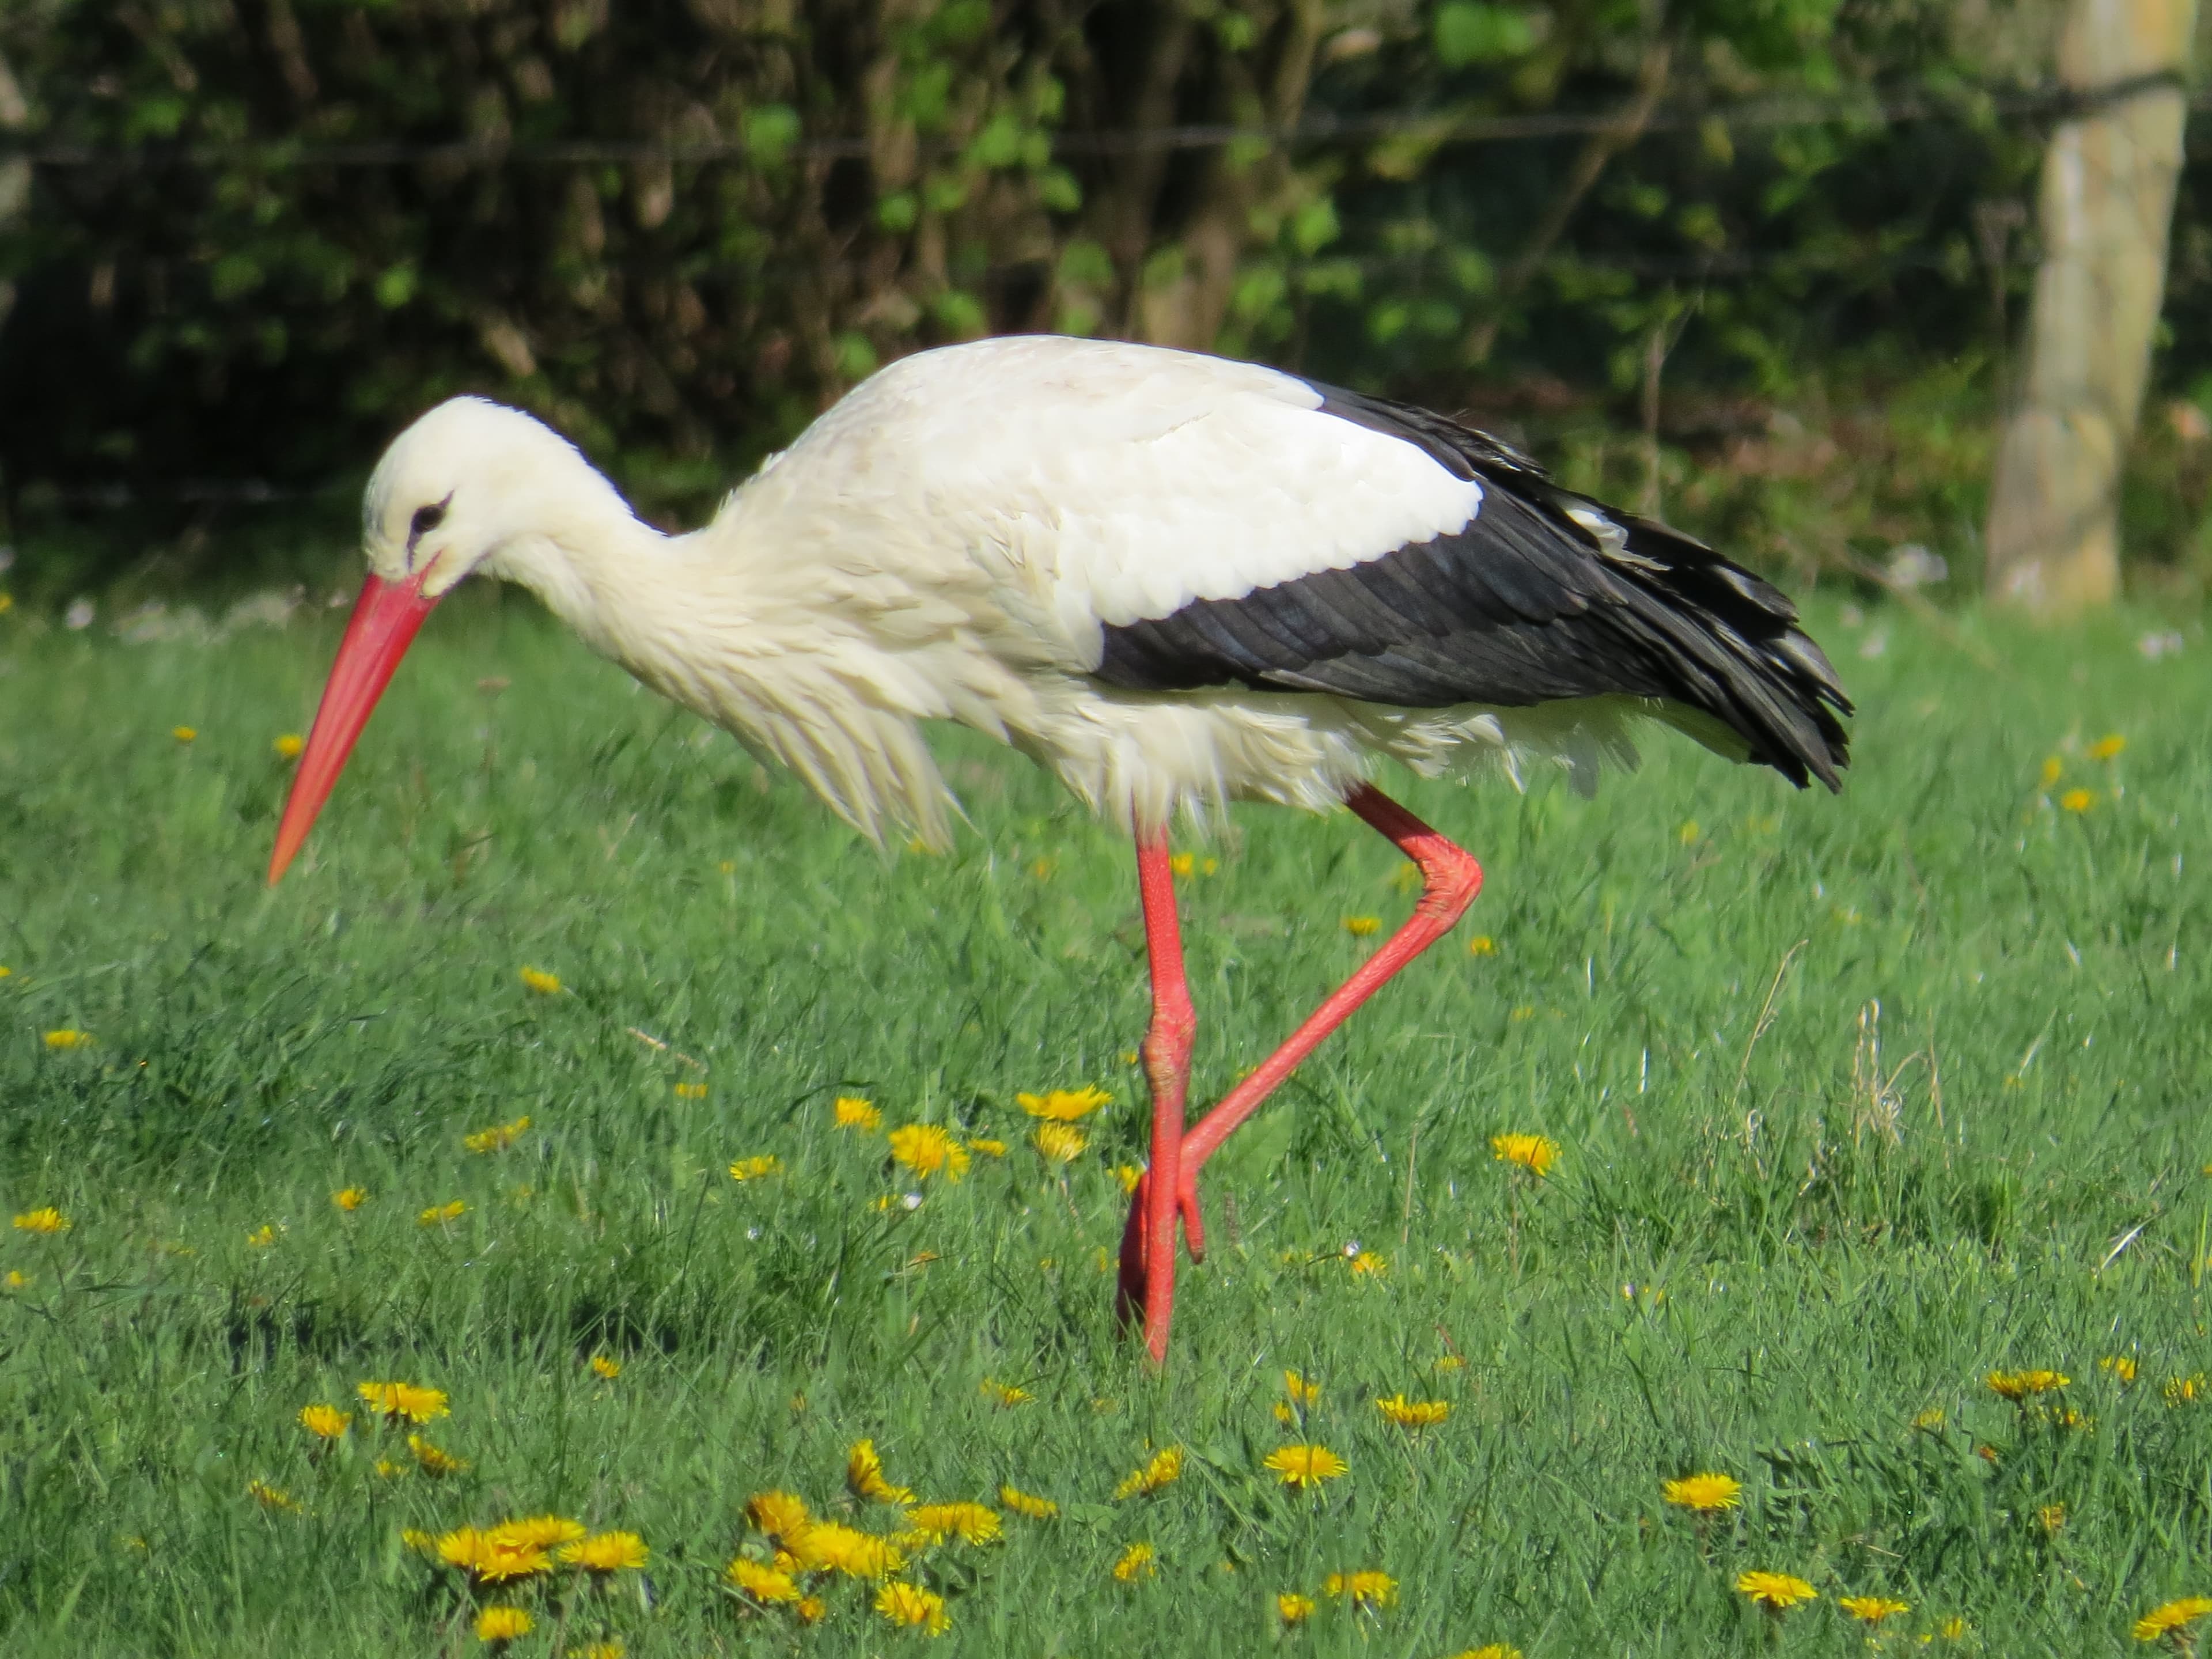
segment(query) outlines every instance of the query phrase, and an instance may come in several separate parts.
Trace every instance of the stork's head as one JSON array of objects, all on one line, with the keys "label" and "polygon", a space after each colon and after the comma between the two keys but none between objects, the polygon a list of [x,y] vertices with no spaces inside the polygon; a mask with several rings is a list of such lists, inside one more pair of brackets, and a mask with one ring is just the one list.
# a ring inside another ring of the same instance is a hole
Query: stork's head
[{"label": "stork's head", "polygon": [[558,556],[549,539],[563,508],[621,499],[563,438],[530,416],[479,398],[457,398],[424,414],[392,443],[371,477],[362,504],[364,550],[370,571],[340,647],[282,817],[268,876],[273,885],[301,847],[378,700],[425,617],[460,580],[478,569],[538,583]]}]

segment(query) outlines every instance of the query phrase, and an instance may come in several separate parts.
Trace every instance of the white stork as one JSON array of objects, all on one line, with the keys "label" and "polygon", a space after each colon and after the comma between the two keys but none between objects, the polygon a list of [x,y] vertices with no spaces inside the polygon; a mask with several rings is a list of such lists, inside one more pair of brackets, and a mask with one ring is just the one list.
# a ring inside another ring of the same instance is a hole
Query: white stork
[{"label": "white stork", "polygon": [[[398,437],[373,474],[363,504],[368,578],[332,669],[277,832],[270,881],[293,860],[400,656],[435,604],[476,571],[526,585],[599,653],[803,777],[842,817],[879,844],[894,828],[941,848],[957,808],[921,735],[925,720],[957,720],[1020,750],[1134,840],[1153,1000],[1142,1054],[1154,1106],[1150,1159],[1123,1240],[1119,1304],[1165,1361],[1179,1213],[1194,1259],[1203,1255],[1195,1179],[1202,1163],[1334,1027],[1456,921],[1480,890],[1480,866],[1369,781],[1386,756],[1425,775],[1551,758],[1587,791],[1604,759],[1632,766],[1634,727],[1653,718],[1731,757],[1838,787],[1850,703],[1788,599],[1765,582],[1686,537],[1565,490],[1512,448],[1443,417],[1255,366],[1135,344],[1028,336],[957,345],[905,357],[864,382],[732,494],[704,529],[670,537],[645,524],[572,445],[530,416],[472,397],[438,405]],[[1413,915],[1257,1069],[1185,1134],[1184,1097],[1194,1036],[1168,857],[1170,818],[1216,814],[1231,799],[1354,811],[1418,866],[1425,888]]]}]

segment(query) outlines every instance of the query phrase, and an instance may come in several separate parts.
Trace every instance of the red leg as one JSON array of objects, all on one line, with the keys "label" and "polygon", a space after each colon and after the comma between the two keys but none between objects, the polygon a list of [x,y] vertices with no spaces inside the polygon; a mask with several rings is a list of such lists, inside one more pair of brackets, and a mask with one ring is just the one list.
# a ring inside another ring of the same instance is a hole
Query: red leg
[{"label": "red leg", "polygon": [[1241,1082],[1181,1141],[1178,1204],[1191,1218],[1198,1215],[1195,1182],[1198,1170],[1227,1138],[1327,1036],[1389,980],[1455,924],[1480,892],[1483,875],[1476,860],[1373,787],[1362,784],[1346,797],[1349,808],[1395,843],[1421,871],[1425,888],[1413,915],[1257,1069]]},{"label": "red leg", "polygon": [[1126,1322],[1141,1302],[1146,1344],[1156,1364],[1164,1364],[1172,1309],[1175,1269],[1175,1230],[1183,1140],[1185,1097],[1195,1033],[1195,1016],[1187,985],[1167,841],[1164,832],[1138,836],[1137,856],[1152,994],[1152,1013],[1141,1052],[1154,1109],[1149,1168],[1134,1196],[1121,1249],[1117,1309]]}]

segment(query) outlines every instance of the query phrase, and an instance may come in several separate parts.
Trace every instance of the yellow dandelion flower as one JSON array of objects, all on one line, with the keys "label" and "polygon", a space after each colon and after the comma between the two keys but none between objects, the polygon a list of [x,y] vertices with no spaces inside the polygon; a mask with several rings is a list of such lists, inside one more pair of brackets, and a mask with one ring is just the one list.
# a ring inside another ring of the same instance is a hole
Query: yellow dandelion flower
[{"label": "yellow dandelion flower", "polygon": [[1491,936],[1485,934],[1477,934],[1469,940],[1468,954],[1480,958],[1493,956],[1497,953],[1497,945]]},{"label": "yellow dandelion flower", "polygon": [[2067,1506],[2061,1502],[2040,1506],[2037,1512],[2039,1521],[2047,1533],[2055,1534],[2065,1526],[2068,1517]]},{"label": "yellow dandelion flower", "polygon": [[709,1086],[702,1082],[678,1082],[673,1086],[673,1091],[679,1099],[705,1099],[709,1092]]},{"label": "yellow dandelion flower", "polygon": [[273,740],[272,750],[279,757],[288,761],[297,759],[305,749],[304,740],[300,734],[288,732],[278,736]]},{"label": "yellow dandelion flower", "polygon": [[2123,1384],[2131,1384],[2136,1378],[2138,1368],[2137,1361],[2130,1356],[2106,1356],[2098,1361],[2099,1368],[2112,1375]]},{"label": "yellow dandelion flower", "polygon": [[1370,937],[1380,932],[1382,927],[1382,920],[1376,915],[1346,915],[1341,919],[1341,926],[1347,933],[1356,938]]},{"label": "yellow dandelion flower", "polygon": [[2209,1383],[2205,1374],[2200,1372],[2184,1377],[2179,1376],[2169,1379],[2163,1386],[2163,1397],[2169,1406],[2178,1407],[2197,1403],[2212,1395],[2212,1383]]},{"label": "yellow dandelion flower", "polygon": [[1348,1470],[1348,1464],[1334,1452],[1318,1444],[1292,1444],[1278,1448],[1262,1459],[1263,1466],[1276,1474],[1283,1485],[1301,1489],[1317,1487],[1321,1483],[1343,1476]]},{"label": "yellow dandelion flower", "polygon": [[600,1379],[611,1381],[619,1377],[623,1369],[623,1364],[620,1359],[604,1353],[593,1354],[589,1362],[589,1369]]},{"label": "yellow dandelion flower", "polygon": [[246,1237],[246,1241],[249,1248],[262,1249],[272,1246],[278,1237],[276,1227],[269,1224],[264,1224],[261,1227],[248,1233]]},{"label": "yellow dandelion flower", "polygon": [[626,1531],[611,1531],[592,1534],[562,1547],[557,1553],[561,1561],[595,1574],[608,1574],[617,1571],[643,1569],[649,1558],[649,1551],[639,1534]]},{"label": "yellow dandelion flower", "polygon": [[1173,854],[1170,860],[1171,873],[1181,878],[1188,878],[1194,872],[1196,866],[1195,855],[1188,852]]},{"label": "yellow dandelion flower", "polygon": [[258,1479],[248,1482],[248,1492],[264,1508],[275,1512],[296,1512],[300,1507],[295,1500],[282,1489]]},{"label": "yellow dandelion flower", "polygon": [[1888,1619],[1910,1611],[1910,1603],[1878,1596],[1865,1595],[1844,1597],[1838,1599],[1837,1607],[1849,1616],[1869,1625],[1877,1626]]},{"label": "yellow dandelion flower", "polygon": [[1480,1648],[1467,1650],[1455,1656],[1451,1659],[1524,1659],[1522,1650],[1507,1644],[1488,1644]]},{"label": "yellow dandelion flower", "polygon": [[532,1117],[525,1115],[507,1123],[497,1125],[464,1136],[464,1146],[470,1152],[480,1154],[504,1151],[514,1146],[532,1126]]},{"label": "yellow dandelion flower", "polygon": [[366,1190],[358,1187],[348,1187],[331,1193],[331,1200],[334,1206],[342,1211],[349,1213],[358,1210],[371,1196]]},{"label": "yellow dandelion flower", "polygon": [[471,1466],[467,1461],[453,1456],[437,1447],[419,1433],[407,1436],[407,1445],[416,1457],[418,1466],[426,1475],[441,1478],[452,1474],[465,1472]]},{"label": "yellow dandelion flower", "polygon": [[1130,1544],[1111,1570],[1113,1577],[1122,1583],[1154,1577],[1157,1571],[1155,1550],[1150,1543],[1139,1541]]},{"label": "yellow dandelion flower", "polygon": [[981,1385],[981,1393],[1002,1408],[1011,1408],[1028,1402],[1033,1398],[1029,1391],[1019,1387],[1002,1384],[987,1377]]},{"label": "yellow dandelion flower", "polygon": [[523,984],[531,991],[538,994],[551,995],[559,994],[563,988],[561,980],[554,974],[525,965],[519,969],[519,975]]},{"label": "yellow dandelion flower", "polygon": [[969,1153],[940,1127],[927,1124],[911,1124],[892,1131],[888,1138],[892,1159],[909,1170],[917,1180],[924,1180],[942,1172],[949,1182],[957,1182],[965,1176],[970,1162]]},{"label": "yellow dandelion flower", "polygon": [[857,1497],[889,1504],[907,1504],[915,1501],[915,1493],[909,1489],[890,1483],[884,1475],[882,1462],[871,1438],[856,1442],[849,1450],[847,1469],[848,1485]]},{"label": "yellow dandelion flower", "polygon": [[50,1236],[67,1231],[74,1223],[55,1206],[42,1206],[13,1217],[13,1225],[15,1230],[35,1235]]},{"label": "yellow dandelion flower", "polygon": [[1986,1377],[1987,1387],[2001,1396],[2016,1402],[2040,1394],[2064,1388],[2069,1384],[2070,1378],[2054,1370],[2031,1370],[2014,1372],[1991,1371]]},{"label": "yellow dandelion flower", "polygon": [[797,1569],[810,1571],[835,1570],[851,1577],[881,1579],[902,1566],[905,1559],[900,1549],[890,1540],[835,1522],[814,1522],[786,1543]]},{"label": "yellow dandelion flower", "polygon": [[2039,770],[2039,781],[2041,787],[2047,789],[2055,785],[2063,775],[2063,764],[2062,758],[2056,754],[2046,757],[2041,763]]},{"label": "yellow dandelion flower", "polygon": [[1032,1142],[1036,1151],[1048,1161],[1062,1164],[1068,1164],[1082,1153],[1087,1145],[1087,1137],[1081,1130],[1066,1123],[1048,1121],[1040,1125],[1033,1134]]},{"label": "yellow dandelion flower", "polygon": [[416,1528],[403,1528],[400,1536],[403,1547],[424,1556],[435,1557],[437,1553],[437,1540],[432,1534]]},{"label": "yellow dandelion flower", "polygon": [[394,1421],[404,1420],[419,1425],[448,1414],[447,1396],[443,1391],[399,1382],[371,1382],[358,1384],[357,1395],[374,1411]]},{"label": "yellow dandelion flower", "polygon": [[811,1525],[811,1519],[806,1504],[799,1497],[787,1492],[772,1491],[754,1495],[746,1505],[747,1520],[752,1527],[787,1547]]},{"label": "yellow dandelion flower", "polygon": [[1319,1404],[1322,1393],[1318,1383],[1307,1379],[1293,1370],[1286,1369],[1283,1373],[1284,1388],[1291,1403],[1302,1409],[1309,1409]]},{"label": "yellow dandelion flower", "polygon": [[88,1032],[75,1028],[61,1028],[45,1031],[43,1037],[44,1045],[51,1050],[68,1050],[90,1046],[94,1040]]},{"label": "yellow dandelion flower", "polygon": [[510,1541],[541,1549],[550,1549],[585,1538],[588,1530],[580,1521],[551,1513],[537,1516],[507,1520],[489,1531],[496,1540]]},{"label": "yellow dandelion flower", "polygon": [[741,1556],[730,1561],[726,1571],[731,1584],[753,1601],[764,1605],[797,1603],[803,1594],[789,1572]]},{"label": "yellow dandelion flower", "polygon": [[1091,1085],[1077,1090],[1053,1090],[1042,1094],[1017,1092],[1017,1103],[1029,1116],[1055,1121],[1071,1122],[1112,1103],[1113,1095]]},{"label": "yellow dandelion flower", "polygon": [[1741,1482],[1726,1474],[1708,1472],[1667,1480],[1662,1485],[1663,1502],[1706,1515],[1739,1506],[1741,1503]]},{"label": "yellow dandelion flower", "polygon": [[896,1626],[921,1629],[931,1638],[942,1634],[951,1626],[942,1595],[922,1586],[898,1580],[884,1585],[873,1601],[876,1610]]},{"label": "yellow dandelion flower", "polygon": [[1144,1467],[1132,1473],[1119,1484],[1114,1494],[1116,1500],[1154,1493],[1179,1480],[1182,1471],[1182,1454],[1180,1447],[1170,1447],[1156,1453]]},{"label": "yellow dandelion flower", "polygon": [[2089,758],[2098,761],[2106,761],[2115,758],[2126,749],[2127,739],[2121,734],[2112,733],[2102,738],[2090,746],[2087,752]]},{"label": "yellow dandelion flower", "polygon": [[1739,1574],[1734,1588],[1753,1602],[1778,1616],[1800,1602],[1817,1598],[1819,1592],[1806,1580],[1787,1574],[1753,1570]]},{"label": "yellow dandelion flower", "polygon": [[996,1158],[1004,1158],[1008,1150],[1006,1141],[987,1138],[969,1138],[965,1144],[970,1152],[978,1155]]},{"label": "yellow dandelion flower", "polygon": [[389,1480],[396,1479],[408,1472],[404,1465],[389,1459],[380,1458],[374,1466],[374,1472],[380,1479]]},{"label": "yellow dandelion flower", "polygon": [[2182,1630],[2212,1612],[2212,1597],[2197,1595],[2167,1601],[2139,1618],[2130,1628],[2133,1638],[2141,1642],[2154,1641]]},{"label": "yellow dandelion flower", "polygon": [[311,1404],[300,1410],[296,1419],[301,1427],[312,1434],[325,1441],[336,1441],[344,1437],[353,1419],[351,1415],[327,1404]]},{"label": "yellow dandelion flower", "polygon": [[1042,1117],[1054,1124],[1072,1124],[1079,1117],[1086,1117],[1102,1106],[1113,1106],[1113,1096],[1092,1084],[1085,1084],[1080,1088],[1050,1088],[1041,1095],[1015,1095],[1013,1103],[1032,1117]]},{"label": "yellow dandelion flower", "polygon": [[881,1127],[882,1114],[870,1101],[861,1097],[839,1097],[835,1100],[833,1107],[836,1127],[870,1133],[877,1133]]},{"label": "yellow dandelion flower", "polygon": [[1557,1143],[1540,1134],[1502,1133],[1491,1137],[1494,1159],[1523,1168],[1540,1177],[1547,1175],[1559,1156],[1560,1149]]},{"label": "yellow dandelion flower", "polygon": [[781,1173],[783,1167],[779,1158],[773,1155],[759,1155],[733,1163],[728,1166],[731,1177],[739,1182],[762,1179]]},{"label": "yellow dandelion flower", "polygon": [[475,1622],[476,1634],[480,1641],[495,1646],[502,1646],[529,1634],[535,1626],[533,1616],[523,1608],[509,1606],[491,1606],[482,1609]]},{"label": "yellow dandelion flower", "polygon": [[16,1269],[10,1269],[3,1278],[0,1278],[0,1290],[10,1293],[18,1292],[29,1287],[34,1281],[34,1277]]},{"label": "yellow dandelion flower", "polygon": [[436,1542],[440,1559],[465,1572],[477,1584],[508,1583],[549,1572],[552,1566],[542,1544],[514,1534],[509,1528],[479,1528],[465,1527],[441,1535]]},{"label": "yellow dandelion flower", "polygon": [[1309,1620],[1316,1607],[1313,1598],[1294,1592],[1278,1594],[1276,1600],[1276,1609],[1279,1619],[1286,1626],[1297,1626]]},{"label": "yellow dandelion flower", "polygon": [[828,1609],[826,1601],[818,1595],[805,1595],[800,1598],[793,1608],[794,1614],[802,1624],[811,1625],[817,1623],[825,1616]]},{"label": "yellow dandelion flower", "polygon": [[1947,1414],[1943,1408],[1936,1406],[1923,1409],[1911,1419],[1911,1426],[1917,1430],[1931,1433],[1942,1431],[1947,1423]]},{"label": "yellow dandelion flower", "polygon": [[1133,1194],[1143,1178],[1143,1171],[1139,1166],[1126,1164],[1115,1167],[1114,1173],[1125,1194]]},{"label": "yellow dandelion flower", "polygon": [[2078,814],[2087,813],[2093,807],[2095,799],[2092,792],[2085,788],[2078,787],[2067,791],[2058,797],[2058,805],[2068,812]]},{"label": "yellow dandelion flower", "polygon": [[195,741],[198,733],[197,728],[187,725],[179,725],[173,728],[171,735],[175,741],[180,744],[188,745]]},{"label": "yellow dandelion flower", "polygon": [[1009,1510],[1032,1520],[1050,1520],[1059,1516],[1059,1506],[1054,1500],[1026,1492],[1010,1485],[1002,1485],[999,1490],[1000,1501]]},{"label": "yellow dandelion flower", "polygon": [[1431,1426],[1444,1422],[1451,1409],[1450,1402],[1440,1401],[1408,1401],[1401,1392],[1388,1399],[1378,1398],[1374,1401],[1375,1407],[1388,1420],[1399,1427],[1411,1429]]},{"label": "yellow dandelion flower", "polygon": [[1394,1604],[1398,1587],[1396,1581],[1380,1571],[1368,1570],[1346,1574],[1330,1574],[1324,1583],[1324,1593],[1334,1599],[1348,1599],[1357,1607],[1376,1609]]},{"label": "yellow dandelion flower", "polygon": [[457,1219],[466,1212],[468,1206],[464,1200],[455,1200],[443,1205],[429,1206],[418,1213],[418,1225],[428,1227],[438,1226]]},{"label": "yellow dandelion flower", "polygon": [[625,1644],[617,1638],[590,1644],[581,1648],[572,1648],[568,1650],[567,1659],[626,1659],[628,1650]]},{"label": "yellow dandelion flower", "polygon": [[1455,1371],[1463,1368],[1466,1362],[1462,1357],[1455,1355],[1447,1355],[1438,1358],[1435,1363],[1435,1369],[1440,1371]]},{"label": "yellow dandelion flower", "polygon": [[1386,1259],[1376,1252],[1361,1249],[1349,1258],[1349,1271],[1356,1277],[1381,1277],[1387,1273],[1388,1267]]},{"label": "yellow dandelion flower", "polygon": [[951,1503],[915,1506],[907,1510],[908,1525],[931,1543],[941,1543],[955,1536],[969,1544],[981,1544],[1000,1538],[1002,1529],[1002,1517],[986,1505],[970,1502]]}]

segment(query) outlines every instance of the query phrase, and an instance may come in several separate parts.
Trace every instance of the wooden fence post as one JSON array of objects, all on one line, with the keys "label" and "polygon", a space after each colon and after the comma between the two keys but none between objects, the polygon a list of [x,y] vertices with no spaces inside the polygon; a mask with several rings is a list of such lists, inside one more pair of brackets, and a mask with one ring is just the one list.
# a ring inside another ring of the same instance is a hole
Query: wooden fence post
[{"label": "wooden fence post", "polygon": [[2029,362],[2021,405],[2010,414],[1997,460],[1986,540],[1986,587],[1993,599],[2051,618],[2108,604],[2118,588],[2118,496],[2120,477],[2148,377],[2153,336],[2160,311],[2169,226],[2182,155],[2186,72],[2197,0],[2071,0],[2058,53],[2061,80],[2084,97],[2083,112],[2057,126],[2042,173],[2038,222],[2043,246],[2029,328]]}]

